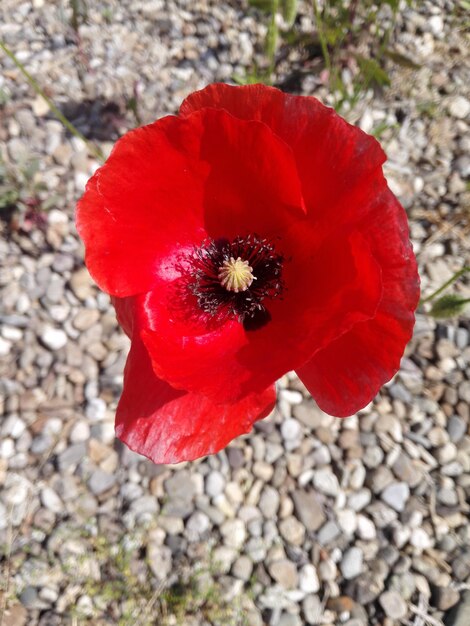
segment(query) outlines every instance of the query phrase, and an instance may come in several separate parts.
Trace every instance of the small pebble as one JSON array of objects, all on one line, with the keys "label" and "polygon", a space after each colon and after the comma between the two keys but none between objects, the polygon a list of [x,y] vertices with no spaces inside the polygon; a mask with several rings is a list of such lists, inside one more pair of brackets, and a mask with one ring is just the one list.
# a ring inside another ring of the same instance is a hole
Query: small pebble
[{"label": "small pebble", "polygon": [[406,617],[408,610],[406,602],[403,599],[396,591],[386,591],[380,596],[379,601],[386,615],[393,620],[400,620]]}]

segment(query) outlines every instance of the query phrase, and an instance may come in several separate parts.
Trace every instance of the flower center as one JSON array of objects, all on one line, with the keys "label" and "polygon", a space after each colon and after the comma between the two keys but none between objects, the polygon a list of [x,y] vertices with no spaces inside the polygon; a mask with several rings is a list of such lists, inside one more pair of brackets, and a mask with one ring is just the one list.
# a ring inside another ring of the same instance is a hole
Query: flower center
[{"label": "flower center", "polygon": [[243,237],[237,237],[231,241],[224,239],[214,240],[210,239],[194,250],[186,283],[190,293],[196,297],[198,308],[205,314],[217,319],[237,318],[247,329],[255,329],[269,321],[270,315],[266,305],[269,301],[281,296],[284,286],[282,279],[283,256],[277,252],[272,242],[255,234],[250,234]]},{"label": "flower center", "polygon": [[224,286],[228,291],[232,291],[236,293],[247,290],[248,288],[256,278],[252,273],[253,269],[246,260],[242,260],[241,257],[230,257],[230,260],[224,260],[222,265],[218,273],[218,277],[222,286]]}]

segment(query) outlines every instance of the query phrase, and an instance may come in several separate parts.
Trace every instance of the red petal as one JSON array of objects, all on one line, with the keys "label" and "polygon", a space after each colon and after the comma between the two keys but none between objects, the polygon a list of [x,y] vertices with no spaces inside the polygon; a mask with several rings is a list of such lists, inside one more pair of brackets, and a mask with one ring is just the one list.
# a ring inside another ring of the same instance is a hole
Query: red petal
[{"label": "red petal", "polygon": [[247,333],[250,343],[239,352],[238,361],[252,370],[252,380],[261,385],[271,374],[276,379],[288,370],[298,368],[316,352],[347,331],[355,324],[374,316],[382,293],[381,273],[364,240],[359,234],[345,238],[338,233],[337,240],[326,240],[321,248],[312,252],[310,258],[303,257],[300,237],[296,263],[286,264],[286,281],[287,289],[284,300],[274,300],[269,307],[272,319],[266,326],[252,333]]},{"label": "red petal", "polygon": [[178,313],[178,285],[171,282],[160,282],[158,288],[144,296],[134,298],[135,310],[131,310],[129,300],[115,299],[118,318],[128,334],[139,331],[150,354],[155,374],[177,388],[206,395],[218,404],[237,400],[251,393],[259,393],[287,371],[301,366],[316,351],[351,328],[353,324],[373,316],[382,293],[380,271],[363,238],[356,234],[347,238],[338,236],[337,241],[327,241],[318,251],[300,250],[295,263],[287,264],[286,281],[288,289],[284,300],[271,302],[269,308],[273,319],[263,327],[253,332],[245,331],[241,323],[231,320],[217,326],[193,321],[184,309],[182,317]]},{"label": "red petal", "polygon": [[188,245],[199,244],[206,235],[232,237],[241,233],[260,232],[268,236],[282,231],[294,216],[304,214],[299,178],[290,148],[262,124],[236,119],[224,111],[206,110],[184,118],[168,117],[126,134],[116,145],[105,165],[94,175],[77,207],[77,228],[86,245],[86,264],[97,283],[112,295],[123,297],[150,290],[155,285],[158,275],[167,272],[168,258]]},{"label": "red petal", "polygon": [[[405,346],[412,332],[413,314],[419,295],[416,268],[408,237],[407,223],[403,210],[387,188],[381,169],[385,156],[378,143],[359,129],[352,126],[314,99],[285,95],[277,90],[259,85],[236,88],[223,85],[213,85],[192,95],[183,103],[180,113],[184,115],[203,107],[222,108],[243,119],[256,119],[264,122],[292,148],[298,168],[308,215],[314,222],[320,237],[348,227],[361,233],[382,269],[384,285],[383,298],[374,320],[361,322],[314,356],[309,364],[297,370],[322,407],[335,415],[350,414],[368,403],[381,385],[395,373]],[[329,271],[334,259],[333,254],[325,265]]]},{"label": "red petal", "polygon": [[405,212],[389,191],[387,201],[381,204],[381,210],[374,212],[375,220],[363,224],[363,234],[371,243],[373,252],[382,268],[383,296],[374,319],[357,324],[347,333],[316,354],[308,364],[296,371],[321,408],[330,414],[342,417],[354,413],[369,403],[380,389],[398,370],[405,347],[411,336],[414,323],[414,312],[419,299],[419,280],[416,263],[408,237],[408,229]]},{"label": "red petal", "polygon": [[202,214],[204,182],[209,166],[190,153],[197,151],[203,129],[201,115],[184,120],[173,117],[163,118],[155,123],[129,132],[117,142],[105,165],[98,170],[89,182],[85,193],[77,207],[77,229],[86,246],[86,264],[93,277],[102,289],[113,295],[122,297],[148,290],[153,286],[162,259],[179,246],[201,240],[204,236]]},{"label": "red petal", "polygon": [[132,343],[131,349],[125,369],[124,388],[118,407],[116,418],[116,435],[133,450],[147,457],[156,463],[176,463],[195,459],[208,454],[214,454],[224,447],[234,438],[251,430],[253,423],[269,414],[275,403],[275,388],[271,386],[260,394],[247,396],[235,404],[225,405],[215,405],[204,396],[175,390],[163,381],[157,378],[153,372],[148,354],[141,341],[137,337]]},{"label": "red petal", "polygon": [[205,212],[205,228],[210,237],[231,239],[253,233],[269,238],[281,236],[294,221],[305,218],[305,213],[300,182],[291,149],[265,125],[255,121],[243,121],[220,111],[205,109],[205,133],[201,143],[200,158],[210,164],[210,173],[206,181],[204,198]]},{"label": "red petal", "polygon": [[119,324],[129,338],[132,338],[134,326],[135,306],[135,297],[120,298],[112,297],[111,301],[114,307],[115,307],[117,320]]},{"label": "red petal", "polygon": [[224,109],[240,119],[250,119],[264,122],[292,148],[296,161],[305,201],[309,215],[315,220],[334,215],[335,227],[345,219],[359,219],[368,207],[355,204],[351,212],[351,194],[357,185],[371,185],[376,177],[384,185],[381,167],[386,158],[378,142],[358,128],[349,124],[330,108],[326,107],[313,97],[293,96],[263,85],[254,85],[235,87],[223,84],[214,84],[192,94],[181,104],[180,115],[187,115],[206,107]]}]

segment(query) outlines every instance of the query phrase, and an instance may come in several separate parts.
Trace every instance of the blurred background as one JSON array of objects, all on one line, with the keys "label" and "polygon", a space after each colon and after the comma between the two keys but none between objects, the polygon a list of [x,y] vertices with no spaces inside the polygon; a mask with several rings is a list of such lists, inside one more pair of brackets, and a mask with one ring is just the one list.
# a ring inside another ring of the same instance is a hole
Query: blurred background
[{"label": "blurred background", "polygon": [[185,95],[214,81],[242,84],[263,82],[293,93],[314,95],[382,142],[389,159],[384,169],[390,186],[407,210],[425,298],[458,272],[462,274],[447,292],[462,300],[469,298],[470,232],[470,6],[468,0],[407,1],[171,0],[1,0],[0,11],[0,626],[120,625],[331,626],[470,626],[470,321],[462,303],[435,319],[423,305],[400,372],[361,413],[342,421],[320,411],[294,374],[279,381],[279,403],[273,414],[219,454],[186,465],[156,466],[123,447],[114,437],[113,423],[128,346],[107,297],[94,286],[83,264],[83,250],[73,224],[74,206],[89,178],[118,137],[127,130],[176,111]]}]

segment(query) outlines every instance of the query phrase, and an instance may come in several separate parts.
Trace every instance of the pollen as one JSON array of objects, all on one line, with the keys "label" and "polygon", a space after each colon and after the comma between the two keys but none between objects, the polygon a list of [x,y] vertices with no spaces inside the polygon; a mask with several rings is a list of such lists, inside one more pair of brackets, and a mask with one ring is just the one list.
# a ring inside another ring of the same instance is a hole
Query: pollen
[{"label": "pollen", "polygon": [[237,293],[247,290],[256,278],[253,274],[253,268],[249,265],[248,261],[244,260],[240,257],[234,258],[233,256],[229,259],[224,261],[218,272],[218,278],[222,286],[228,291]]}]

